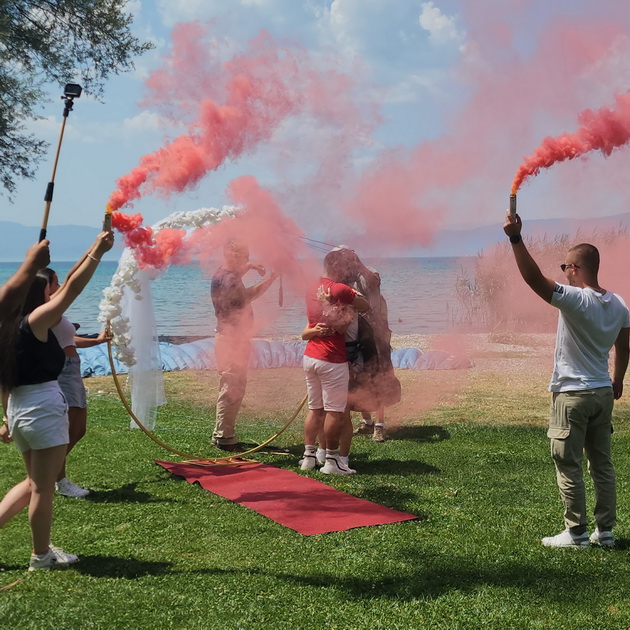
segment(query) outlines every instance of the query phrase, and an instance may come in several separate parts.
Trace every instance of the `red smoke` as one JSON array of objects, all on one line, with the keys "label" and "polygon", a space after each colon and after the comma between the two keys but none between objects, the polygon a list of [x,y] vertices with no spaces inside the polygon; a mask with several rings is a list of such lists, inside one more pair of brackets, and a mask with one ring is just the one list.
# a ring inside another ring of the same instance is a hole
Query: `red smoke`
[{"label": "red smoke", "polygon": [[127,215],[116,210],[112,215],[112,227],[123,234],[126,246],[134,250],[136,259],[141,269],[148,266],[164,270],[174,263],[180,263],[189,260],[189,256],[184,246],[184,240],[186,236],[186,231],[181,229],[165,228],[154,234],[153,229],[148,226],[142,226],[143,219],[141,214]]},{"label": "red smoke", "polygon": [[512,194],[516,192],[526,178],[539,173],[541,168],[547,168],[558,162],[579,157],[590,151],[597,150],[601,151],[604,156],[609,156],[615,148],[621,147],[630,141],[630,92],[616,96],[614,108],[603,107],[596,111],[586,110],[579,115],[578,122],[582,125],[575,133],[565,133],[555,138],[549,137],[545,138],[542,143],[523,163],[518,170],[512,186]]},{"label": "red smoke", "polygon": [[141,214],[127,215],[118,211],[112,213],[112,226],[123,234],[126,246],[132,248],[139,266],[166,269],[172,264],[180,264],[196,257],[203,263],[221,253],[223,244],[232,237],[247,244],[253,255],[269,269],[289,275],[289,284],[299,270],[295,259],[308,254],[301,238],[303,234],[293,221],[285,216],[270,192],[262,189],[254,177],[246,176],[233,180],[228,191],[229,198],[243,210],[234,218],[226,218],[215,225],[207,225],[188,233],[185,229],[163,228],[154,233],[151,227],[142,225],[143,219]]},{"label": "red smoke", "polygon": [[[445,104],[444,129],[435,137],[413,146],[384,150],[364,170],[354,192],[347,186],[343,209],[352,218],[354,234],[372,251],[402,250],[430,244],[436,231],[440,228],[495,221],[505,184],[515,176],[509,162],[519,163],[524,147],[537,143],[546,133],[591,104],[597,65],[612,57],[615,43],[626,36],[625,22],[618,14],[613,21],[601,11],[586,18],[575,13],[547,23],[527,40],[533,45],[524,55],[517,40],[529,22],[530,3],[482,1],[480,10],[478,3],[462,3],[462,11],[467,12],[468,41],[458,69],[458,91]],[[592,183],[597,189],[610,188],[611,164],[607,176]],[[603,94],[614,93],[598,83]],[[571,206],[578,211],[586,206],[582,203]],[[423,117],[423,108],[419,105],[418,116]],[[614,13],[627,13],[627,9],[620,9]],[[562,190],[564,200],[570,191]]]},{"label": "red smoke", "polygon": [[235,205],[244,209],[233,218],[226,218],[216,225],[202,227],[191,233],[183,244],[187,251],[198,257],[203,263],[221,253],[223,244],[231,238],[235,238],[247,245],[254,260],[264,264],[268,270],[274,270],[293,278],[298,271],[297,259],[308,254],[302,240],[303,234],[292,219],[287,218],[270,192],[262,188],[253,176],[243,176],[232,181],[228,190],[228,195]]},{"label": "red smoke", "polygon": [[[237,58],[216,68],[207,60],[213,71],[203,79],[209,84],[216,80],[225,100],[224,104],[219,104],[213,99],[206,96],[191,103],[189,92],[199,88],[182,66],[196,57],[203,61],[203,29],[198,23],[176,26],[173,35],[173,54],[166,62],[168,67],[153,74],[147,83],[153,97],[180,109],[179,117],[190,116],[190,105],[197,107],[196,120],[188,124],[188,134],[179,136],[153,153],[142,157],[139,166],[117,181],[117,188],[107,203],[114,211],[144,195],[156,192],[166,196],[194,185],[209,171],[216,169],[228,159],[236,158],[262,141],[268,140],[279,123],[296,108],[300,100],[300,94],[292,90],[291,83],[297,69],[290,55],[282,55],[271,43],[268,37],[261,37],[253,42],[250,56]],[[191,65],[187,68],[194,74],[196,68]]]},{"label": "red smoke", "polygon": [[[238,55],[203,24],[190,23],[177,26],[174,31],[172,53],[147,81],[148,94],[144,104],[153,106],[175,124],[187,126],[187,133],[167,142],[159,149],[140,158],[139,165],[117,181],[117,187],[107,203],[113,211],[131,205],[135,199],[154,193],[166,197],[192,188],[207,174],[263,145],[266,150],[279,140],[272,137],[283,124],[280,142],[287,146],[272,157],[273,167],[285,173],[296,165],[295,155],[299,152],[302,160],[310,155],[309,173],[317,173],[309,183],[316,181],[334,188],[344,169],[336,167],[341,159],[349,160],[357,141],[349,138],[363,138],[367,135],[362,124],[362,115],[354,102],[353,77],[339,73],[321,54],[311,59],[303,49],[278,47],[266,33],[253,40]],[[140,264],[165,268],[175,255],[171,247],[163,247],[157,252],[150,251],[159,245],[149,227],[143,227],[140,215],[127,216],[118,211],[113,213],[113,226],[124,234],[125,244],[133,249]],[[312,126],[321,131],[323,127],[334,140],[328,140],[328,155],[335,156],[326,166],[318,159],[318,147],[297,137],[295,132],[304,126]],[[286,221],[278,206],[274,221],[258,225],[257,238],[262,243],[275,243],[279,222]],[[243,195],[242,183],[234,183],[230,193],[235,199]],[[368,116],[374,117],[374,109],[367,106]],[[273,254],[277,258],[281,250],[276,247]],[[283,176],[293,179],[293,173]],[[249,200],[241,204],[249,207]],[[302,192],[302,197],[313,197]]]},{"label": "red smoke", "polygon": [[[399,134],[406,146],[383,147],[382,138],[374,132],[381,113],[390,125],[398,110],[385,109],[390,98],[397,107],[396,94],[363,71],[338,72],[347,62],[333,66],[320,49],[313,54],[293,46],[281,47],[264,35],[233,52],[239,37],[221,39],[217,23],[210,27],[196,23],[181,25],[174,31],[172,53],[146,83],[149,93],[145,103],[187,131],[141,159],[135,170],[120,179],[109,203],[119,208],[146,194],[165,196],[194,187],[205,175],[256,151],[266,189],[308,236],[332,243],[345,242],[373,256],[430,244],[437,228],[495,221],[504,186],[514,175],[512,164],[519,163],[524,147],[537,145],[539,138],[565,126],[579,111],[609,99],[622,80],[616,64],[627,58],[627,5],[583,7],[567,14],[550,6],[548,19],[533,22],[531,2],[482,0],[478,3],[461,3],[468,38],[452,73],[433,76],[434,89],[417,95],[417,117],[400,119],[409,126],[409,135]],[[617,173],[622,160],[609,161],[604,168],[594,160],[589,167],[600,172],[590,180],[582,177],[579,199],[574,201],[578,169],[556,169],[554,178],[569,177],[574,185],[561,186],[562,203],[575,215],[586,213],[592,203],[585,188],[605,195],[612,214],[619,211],[622,195],[610,197],[609,190],[626,193],[628,180]],[[430,139],[413,145],[414,134],[422,126],[429,128]],[[261,240],[275,227],[268,225]],[[440,116],[430,110],[441,107]],[[146,234],[134,234],[141,242]],[[215,199],[201,203],[214,206]]]}]

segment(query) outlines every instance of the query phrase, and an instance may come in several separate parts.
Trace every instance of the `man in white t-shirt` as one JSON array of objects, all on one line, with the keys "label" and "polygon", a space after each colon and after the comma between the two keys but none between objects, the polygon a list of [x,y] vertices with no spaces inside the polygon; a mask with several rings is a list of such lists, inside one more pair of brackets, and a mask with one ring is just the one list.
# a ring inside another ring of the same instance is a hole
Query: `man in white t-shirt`
[{"label": "man in white t-shirt", "polygon": [[[561,285],[544,276],[526,248],[521,236],[521,221],[518,215],[512,216],[508,211],[503,229],[510,239],[518,268],[524,280],[536,294],[559,310],[559,316],[553,374],[549,388],[552,398],[548,436],[551,440],[551,452],[556,468],[558,485],[565,509],[564,516],[566,529],[558,535],[541,539],[544,546],[553,547],[587,547],[590,542],[608,547],[614,546],[613,528],[616,518],[616,488],[615,473],[610,454],[613,402],[622,396],[624,376],[628,365],[630,321],[627,306],[619,296],[600,287],[598,280],[599,252],[592,244],[579,244],[569,250],[561,267],[567,278],[568,285]],[[582,465],[583,452],[587,458],[595,490],[595,530],[589,539],[587,528],[588,523]],[[612,381],[608,371],[608,355],[613,346],[615,350]]]}]

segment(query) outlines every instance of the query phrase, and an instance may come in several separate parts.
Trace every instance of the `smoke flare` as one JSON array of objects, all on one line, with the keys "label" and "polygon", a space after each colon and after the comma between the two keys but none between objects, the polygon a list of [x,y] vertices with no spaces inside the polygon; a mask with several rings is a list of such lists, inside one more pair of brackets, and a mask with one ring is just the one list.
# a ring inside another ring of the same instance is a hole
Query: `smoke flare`
[{"label": "smoke flare", "polygon": [[565,133],[557,137],[546,137],[539,147],[522,163],[517,172],[512,185],[512,194],[516,193],[525,179],[539,173],[542,168],[548,168],[557,162],[574,159],[594,150],[600,150],[605,157],[610,155],[614,149],[626,145],[630,140],[630,91],[616,96],[614,108],[603,107],[595,111],[589,109],[582,112],[578,117],[578,121],[581,125],[575,133]]}]

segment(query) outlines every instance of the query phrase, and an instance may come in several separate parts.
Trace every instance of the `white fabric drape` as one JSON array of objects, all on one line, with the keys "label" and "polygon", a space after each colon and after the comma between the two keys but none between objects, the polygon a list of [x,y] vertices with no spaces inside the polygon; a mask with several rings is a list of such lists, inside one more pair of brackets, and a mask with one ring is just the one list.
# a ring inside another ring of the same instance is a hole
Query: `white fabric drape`
[{"label": "white fabric drape", "polygon": [[[130,325],[129,333],[131,345],[135,350],[136,362],[129,370],[132,411],[147,429],[154,429],[156,422],[157,408],[166,403],[161,359],[155,321],[149,274],[145,271],[139,270],[135,276],[140,286],[140,292],[136,295],[127,289],[123,303],[123,314],[129,319]],[[138,426],[132,419],[129,425],[133,428]]]}]

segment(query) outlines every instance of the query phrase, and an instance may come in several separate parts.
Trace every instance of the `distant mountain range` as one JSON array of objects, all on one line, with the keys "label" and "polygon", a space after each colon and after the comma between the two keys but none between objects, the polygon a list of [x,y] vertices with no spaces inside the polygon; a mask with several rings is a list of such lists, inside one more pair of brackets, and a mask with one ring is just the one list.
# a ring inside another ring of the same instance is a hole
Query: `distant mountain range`
[{"label": "distant mountain range", "polygon": [[[493,225],[466,229],[437,231],[431,247],[417,248],[406,254],[420,257],[461,256],[474,256],[482,250],[504,239],[500,221]],[[573,234],[579,230],[586,236],[596,231],[620,228],[630,228],[630,213],[595,219],[560,219],[528,220],[525,225],[525,233],[530,236]],[[73,225],[49,226],[47,235],[51,243],[52,259],[57,262],[74,261],[84,252],[99,232],[96,228]],[[22,260],[26,251],[39,238],[39,228],[25,226],[18,223],[0,221],[0,262],[13,262]],[[117,260],[121,252],[121,246],[117,245],[104,259],[109,260]]]},{"label": "distant mountain range", "polygon": [[[57,262],[76,261],[87,249],[99,233],[97,228],[73,225],[48,226],[47,237],[51,243],[51,258]],[[13,262],[23,260],[26,250],[39,239],[40,227],[25,226],[18,223],[0,221],[0,262]],[[120,256],[121,251],[116,247],[103,258],[109,260],[117,260]]]}]

